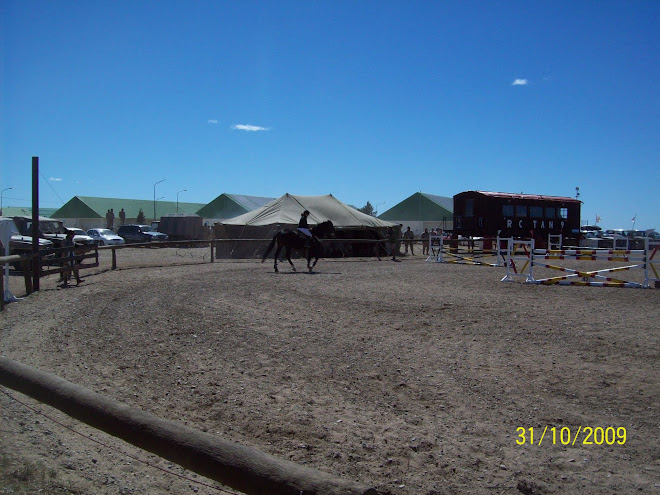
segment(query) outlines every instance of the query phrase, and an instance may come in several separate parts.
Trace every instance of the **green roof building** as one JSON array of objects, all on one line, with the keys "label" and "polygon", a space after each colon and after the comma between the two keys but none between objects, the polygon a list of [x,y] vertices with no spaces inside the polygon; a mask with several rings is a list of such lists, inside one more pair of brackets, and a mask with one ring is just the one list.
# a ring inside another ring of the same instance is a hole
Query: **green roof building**
[{"label": "green roof building", "polygon": [[[6,217],[21,216],[25,216],[32,217],[32,207],[3,207],[1,212],[2,216]],[[39,210],[39,216],[46,217],[52,217],[52,215],[58,208],[48,208],[40,207]]]},{"label": "green roof building", "polygon": [[453,225],[453,197],[445,197],[419,192],[417,192],[381,214],[377,218],[399,224],[403,224],[405,230],[408,225],[418,237],[422,233],[425,228],[432,229],[442,228],[444,230],[451,230]]},{"label": "green roof building", "polygon": [[161,201],[114,198],[75,196],[50,216],[62,220],[67,227],[79,227],[85,229],[100,227],[106,228],[106,212],[112,208],[114,215],[114,227],[118,227],[120,223],[120,211],[124,208],[126,224],[135,223],[141,209],[144,215],[146,224],[165,215],[178,213],[194,214],[205,205],[201,203],[192,203]]},{"label": "green roof building", "polygon": [[196,212],[200,216],[206,219],[212,219],[216,221],[230,219],[249,212],[261,207],[273,201],[276,198],[271,198],[241,195],[224,193],[219,196]]}]

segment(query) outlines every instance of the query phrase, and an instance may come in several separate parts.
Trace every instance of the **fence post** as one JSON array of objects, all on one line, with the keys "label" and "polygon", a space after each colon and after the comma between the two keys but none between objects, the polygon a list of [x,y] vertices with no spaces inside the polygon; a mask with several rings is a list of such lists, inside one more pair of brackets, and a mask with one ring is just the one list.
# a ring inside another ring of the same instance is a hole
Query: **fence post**
[{"label": "fence post", "polygon": [[211,239],[210,243],[211,253],[211,263],[214,263],[214,246],[215,242],[214,239]]},{"label": "fence post", "polygon": [[111,251],[112,251],[112,270],[114,270],[117,268],[116,257],[116,248],[113,247]]}]

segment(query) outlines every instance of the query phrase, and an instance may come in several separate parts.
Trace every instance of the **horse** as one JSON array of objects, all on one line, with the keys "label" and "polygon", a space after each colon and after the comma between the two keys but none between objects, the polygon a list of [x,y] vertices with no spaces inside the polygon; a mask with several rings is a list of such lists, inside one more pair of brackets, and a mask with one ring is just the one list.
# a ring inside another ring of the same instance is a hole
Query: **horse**
[{"label": "horse", "polygon": [[[276,233],[263,256],[262,263],[264,262],[276,243],[277,247],[274,257],[274,268],[276,273],[279,273],[278,266],[278,259],[281,251],[284,247],[286,257],[293,270],[297,271],[290,257],[291,251],[293,249],[304,251],[306,247],[305,245],[308,239],[303,233],[296,230],[285,229]],[[333,223],[329,219],[309,229],[313,235],[310,246],[307,250],[307,266],[310,273],[318,261],[320,257],[321,246],[319,239],[327,237],[333,237],[335,231]],[[311,261],[313,255],[315,259],[312,265]]]}]

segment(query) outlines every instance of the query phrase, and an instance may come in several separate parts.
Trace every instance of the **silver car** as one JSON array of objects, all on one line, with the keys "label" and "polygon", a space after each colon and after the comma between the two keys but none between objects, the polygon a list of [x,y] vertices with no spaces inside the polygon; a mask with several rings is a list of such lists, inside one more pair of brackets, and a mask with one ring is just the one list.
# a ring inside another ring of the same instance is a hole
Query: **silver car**
[{"label": "silver car", "polygon": [[97,228],[87,230],[87,235],[94,239],[94,241],[100,245],[121,245],[125,244],[125,240],[119,236],[109,229]]},{"label": "silver car", "polygon": [[89,245],[93,245],[97,242],[83,230],[79,228],[68,228],[67,230],[74,232],[73,242],[77,244]]}]

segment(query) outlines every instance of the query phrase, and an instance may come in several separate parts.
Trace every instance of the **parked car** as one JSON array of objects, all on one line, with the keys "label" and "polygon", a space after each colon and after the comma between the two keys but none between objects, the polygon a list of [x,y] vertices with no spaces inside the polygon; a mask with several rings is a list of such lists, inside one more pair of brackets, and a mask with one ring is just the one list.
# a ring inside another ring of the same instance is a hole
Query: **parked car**
[{"label": "parked car", "polygon": [[[9,251],[4,255],[15,255],[32,254],[32,237],[20,234],[13,219],[8,217],[0,217],[0,222],[11,222],[10,225],[12,235],[9,240]],[[54,245],[49,239],[38,238],[39,251],[43,258],[52,257],[51,249],[52,249]],[[20,270],[22,266],[21,262],[15,262],[13,265],[15,269]],[[0,252],[4,252],[4,245],[0,251]]]},{"label": "parked car", "polygon": [[134,225],[126,225],[119,227],[117,234],[123,238],[128,243],[135,242],[139,243],[157,241],[164,241],[168,240],[168,236],[166,234],[156,231],[151,225],[145,225],[138,224]]},{"label": "parked car", "polygon": [[[61,247],[63,244],[66,237],[67,230],[63,225],[62,221],[46,217],[39,217],[39,221],[38,230],[40,238],[49,240],[53,243],[55,247]],[[32,218],[25,216],[15,216],[12,217],[17,228],[21,235],[26,236],[32,236]]]},{"label": "parked car", "polygon": [[110,229],[96,228],[87,230],[87,235],[93,238],[94,242],[102,246],[105,245],[121,245],[125,244],[125,240],[120,236],[116,234]]},{"label": "parked car", "polygon": [[79,228],[68,228],[69,231],[73,231],[74,233],[73,241],[77,244],[88,245],[93,245],[97,242],[83,230]]}]

